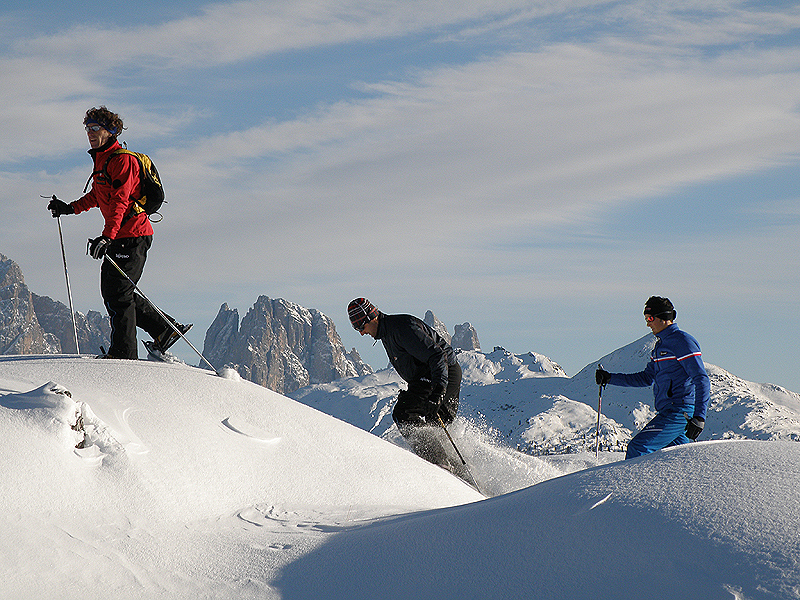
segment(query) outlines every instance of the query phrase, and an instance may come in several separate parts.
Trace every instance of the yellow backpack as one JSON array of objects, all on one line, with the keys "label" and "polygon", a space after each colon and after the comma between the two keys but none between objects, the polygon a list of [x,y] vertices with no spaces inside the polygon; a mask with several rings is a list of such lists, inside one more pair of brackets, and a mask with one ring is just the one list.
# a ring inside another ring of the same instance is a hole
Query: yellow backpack
[{"label": "yellow backpack", "polygon": [[159,222],[161,218],[153,220],[152,215],[157,214],[161,217],[159,210],[165,201],[165,194],[157,168],[148,155],[121,148],[111,154],[101,170],[93,172],[90,176],[84,189],[85,194],[94,175],[100,174],[111,183],[107,168],[110,161],[114,156],[121,154],[127,154],[135,157],[140,165],[141,193],[140,198],[133,198],[134,202],[132,209],[133,214],[146,213],[152,222]]}]

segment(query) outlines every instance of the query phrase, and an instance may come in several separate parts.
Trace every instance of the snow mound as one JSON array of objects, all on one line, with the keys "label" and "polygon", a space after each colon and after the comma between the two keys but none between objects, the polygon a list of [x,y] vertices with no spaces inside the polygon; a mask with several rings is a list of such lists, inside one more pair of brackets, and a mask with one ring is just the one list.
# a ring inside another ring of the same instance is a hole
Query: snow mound
[{"label": "snow mound", "polygon": [[[666,597],[755,600],[800,598],[800,444],[784,441],[733,440],[692,444],[632,460],[597,466],[617,459],[617,452],[532,457],[503,445],[504,434],[486,422],[461,417],[449,428],[488,500],[450,474],[419,459],[405,449],[259,386],[179,364],[51,357],[0,357],[0,466],[5,480],[0,490],[0,575],[4,597],[78,599],[93,596],[152,600],[210,598],[256,599],[497,598],[544,597],[558,599]],[[532,377],[472,388],[494,393],[491,405],[516,419],[521,406],[543,414],[540,426],[556,432],[587,427],[593,412],[557,390],[576,383],[562,377]],[[398,383],[388,370],[366,380],[347,380],[337,385],[369,403]],[[730,380],[737,389],[792,409],[794,393]],[[509,397],[518,405],[502,408]]]},{"label": "snow mound", "polygon": [[[135,479],[154,511],[183,521],[227,513],[263,500],[265,496],[280,502],[357,505],[363,503],[392,504],[412,510],[478,499],[455,479],[433,466],[423,479],[442,477],[438,492],[426,491],[415,468],[424,461],[360,430],[250,382],[224,379],[213,373],[181,364],[141,361],[102,361],[78,358],[34,359],[3,362],[0,377],[9,378],[19,365],[21,372],[30,372],[30,364],[50,382],[31,391],[0,396],[0,427],[10,419],[26,421],[27,427],[13,427],[4,438],[15,437],[19,448],[26,448],[27,429],[49,430],[52,441],[70,449],[71,453],[83,433],[73,430],[77,414],[82,414],[87,447],[96,446],[100,452],[116,459],[126,478]],[[35,474],[11,464],[5,475],[46,480],[53,474],[47,469],[55,459],[54,450],[38,450],[43,470]],[[374,475],[377,485],[368,491],[355,484],[365,472]],[[69,456],[58,458],[60,472],[68,475],[73,468]],[[353,472],[354,463],[363,473],[356,477]],[[83,500],[88,506],[98,501],[90,497]],[[383,485],[392,480],[391,490]],[[44,433],[37,436],[46,443]]]},{"label": "snow mound", "polygon": [[338,536],[288,567],[277,585],[286,600],[315,597],[331,600],[362,598],[404,599],[465,598],[516,598],[529,597],[571,600],[606,598],[677,597],[693,600],[797,598],[800,593],[800,494],[800,445],[787,442],[736,441],[692,444],[637,459],[585,470],[477,504],[395,519]]},{"label": "snow mound", "polygon": [[456,477],[383,440],[250,382],[226,379],[187,365],[148,361],[98,360],[80,357],[0,357],[0,470],[3,474],[0,521],[0,575],[4,598],[84,598],[88,594],[114,598],[276,598],[268,583],[282,565],[319,543],[325,535],[383,517],[481,500],[482,496]]}]

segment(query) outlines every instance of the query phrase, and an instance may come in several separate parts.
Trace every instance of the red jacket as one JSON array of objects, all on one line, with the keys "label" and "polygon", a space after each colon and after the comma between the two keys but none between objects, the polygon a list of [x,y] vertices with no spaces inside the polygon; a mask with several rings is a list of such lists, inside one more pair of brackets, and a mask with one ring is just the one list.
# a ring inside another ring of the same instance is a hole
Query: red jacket
[{"label": "red jacket", "polygon": [[146,213],[133,214],[131,210],[135,198],[140,197],[140,169],[138,161],[132,155],[122,154],[113,157],[108,164],[107,170],[110,182],[101,172],[110,156],[122,146],[115,140],[111,145],[98,149],[90,149],[89,154],[94,158],[94,169],[92,187],[88,193],[71,203],[76,215],[93,207],[99,207],[106,223],[101,234],[111,239],[126,238],[153,235],[153,229]]}]

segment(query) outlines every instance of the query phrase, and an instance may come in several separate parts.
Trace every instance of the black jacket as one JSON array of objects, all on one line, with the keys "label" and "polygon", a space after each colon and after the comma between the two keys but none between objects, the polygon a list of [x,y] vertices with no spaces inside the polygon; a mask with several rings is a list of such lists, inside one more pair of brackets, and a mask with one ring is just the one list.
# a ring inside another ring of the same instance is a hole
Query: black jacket
[{"label": "black jacket", "polygon": [[403,314],[391,315],[380,313],[376,340],[380,339],[387,353],[390,363],[404,380],[410,383],[420,381],[429,380],[433,386],[440,385],[446,389],[448,381],[448,367],[456,364],[455,353],[449,344],[430,327],[417,317]]}]

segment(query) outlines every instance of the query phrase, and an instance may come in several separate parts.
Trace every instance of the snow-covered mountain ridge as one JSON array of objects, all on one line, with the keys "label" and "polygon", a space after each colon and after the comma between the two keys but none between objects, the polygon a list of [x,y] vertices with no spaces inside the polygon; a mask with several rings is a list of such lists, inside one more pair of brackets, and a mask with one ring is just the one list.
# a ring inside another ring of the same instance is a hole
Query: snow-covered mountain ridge
[{"label": "snow-covered mountain ridge", "polygon": [[[497,440],[499,444],[516,448],[533,455],[559,454],[594,449],[599,390],[593,378],[598,364],[614,372],[634,372],[642,370],[648,361],[656,337],[648,335],[588,365],[573,377],[568,377],[561,367],[546,357],[534,353],[516,355],[497,347],[492,352],[462,351],[457,356],[464,372],[460,414]],[[707,424],[700,440],[747,439],[800,441],[800,395],[776,385],[747,382],[714,365],[706,364],[712,384]],[[298,400],[379,436],[392,437],[391,402],[404,384],[391,368],[374,374],[303,388],[291,395]],[[607,386],[602,395],[600,445],[603,450],[624,451],[627,441],[653,416],[651,388],[627,388]]]}]

